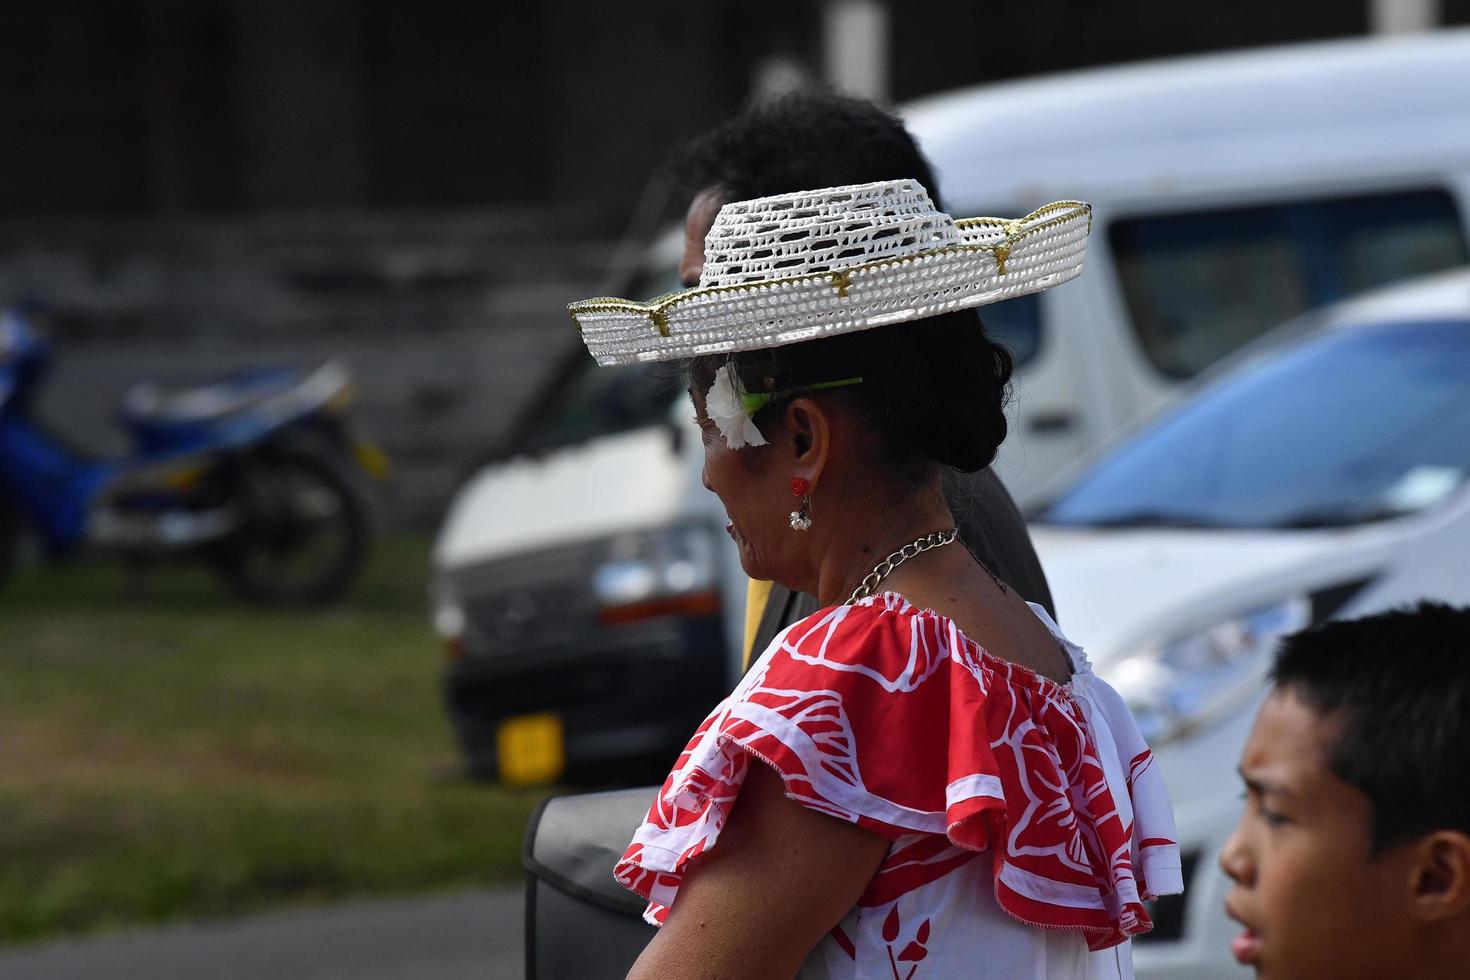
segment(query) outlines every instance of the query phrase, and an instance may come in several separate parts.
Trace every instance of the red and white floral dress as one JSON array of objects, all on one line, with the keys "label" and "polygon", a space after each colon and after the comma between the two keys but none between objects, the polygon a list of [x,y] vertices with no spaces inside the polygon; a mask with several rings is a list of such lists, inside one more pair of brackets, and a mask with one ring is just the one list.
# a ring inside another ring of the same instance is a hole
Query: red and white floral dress
[{"label": "red and white floral dress", "polygon": [[1065,639],[1041,607],[1031,605],[1068,653],[1075,673],[1065,686],[991,655],[963,635],[951,620],[886,593],[849,605],[824,609],[786,629],[695,733],[614,872],[619,882],[650,901],[644,918],[662,924],[691,859],[715,846],[753,758],[781,774],[787,796],[806,807],[857,824],[892,841],[886,858],[856,905],[807,958],[801,977],[920,979],[928,977],[1131,977],[1128,938],[1152,928],[1142,900],[1183,889],[1172,809],[1148,748],[1117,692],[1093,674],[1082,650]]}]

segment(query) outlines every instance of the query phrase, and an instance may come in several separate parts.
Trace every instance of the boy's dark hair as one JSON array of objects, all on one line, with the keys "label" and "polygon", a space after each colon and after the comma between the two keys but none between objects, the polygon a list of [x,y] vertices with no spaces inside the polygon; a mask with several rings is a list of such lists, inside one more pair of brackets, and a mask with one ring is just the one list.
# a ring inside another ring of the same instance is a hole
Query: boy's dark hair
[{"label": "boy's dark hair", "polygon": [[[883,438],[891,461],[896,465],[937,463],[970,473],[990,465],[1008,430],[1004,409],[1013,363],[1010,351],[989,339],[975,310],[957,310],[929,318],[779,348],[694,358],[684,366],[692,384],[706,390],[722,363],[733,363],[743,384],[751,390],[801,391],[808,385],[852,377],[864,378],[862,385],[841,394]],[[674,173],[691,193],[718,186],[727,200],[743,200],[827,187],[900,179],[919,180],[942,211],[931,168],[900,120],[871,102],[824,92],[800,92],[757,103],[693,140],[675,160]],[[777,399],[756,416],[757,425],[778,417],[785,400]]]},{"label": "boy's dark hair", "polygon": [[1317,712],[1334,717],[1342,727],[1328,761],[1333,773],[1368,796],[1374,809],[1373,852],[1435,830],[1450,829],[1470,834],[1470,610],[1424,601],[1419,606],[1348,621],[1332,622],[1288,636],[1283,641],[1271,678],[1279,689],[1288,690]]}]

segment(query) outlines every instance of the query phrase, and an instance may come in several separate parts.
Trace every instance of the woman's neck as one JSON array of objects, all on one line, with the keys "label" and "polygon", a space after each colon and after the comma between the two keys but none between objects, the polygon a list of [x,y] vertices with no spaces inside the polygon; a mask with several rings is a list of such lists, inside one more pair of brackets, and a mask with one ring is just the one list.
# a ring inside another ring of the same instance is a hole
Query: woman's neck
[{"label": "woman's neck", "polygon": [[810,590],[823,606],[844,603],[862,580],[887,556],[924,535],[954,527],[955,521],[936,478],[932,487],[885,507],[874,506],[873,497],[856,495],[845,499],[851,501],[851,506],[835,509],[828,507],[822,521],[824,534],[815,541],[814,588]]}]

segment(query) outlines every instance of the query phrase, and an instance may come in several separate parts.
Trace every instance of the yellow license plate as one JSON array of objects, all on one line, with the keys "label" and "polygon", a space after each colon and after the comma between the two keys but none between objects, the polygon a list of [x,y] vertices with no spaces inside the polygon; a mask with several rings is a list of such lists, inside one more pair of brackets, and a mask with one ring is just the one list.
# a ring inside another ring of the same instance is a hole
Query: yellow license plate
[{"label": "yellow license plate", "polygon": [[565,770],[564,732],[561,717],[550,712],[510,718],[500,724],[497,730],[497,754],[501,781],[512,786],[527,786],[555,782]]}]

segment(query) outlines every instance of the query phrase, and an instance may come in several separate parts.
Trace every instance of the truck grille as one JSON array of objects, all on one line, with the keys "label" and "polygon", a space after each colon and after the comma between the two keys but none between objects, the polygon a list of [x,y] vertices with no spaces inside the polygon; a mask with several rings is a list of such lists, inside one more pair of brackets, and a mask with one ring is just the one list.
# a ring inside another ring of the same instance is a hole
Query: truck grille
[{"label": "truck grille", "polygon": [[589,628],[595,624],[597,608],[588,584],[588,573],[596,562],[601,542],[582,542],[541,550],[468,567],[454,577],[466,614],[465,650],[470,656],[495,656],[554,646],[585,636]]}]

